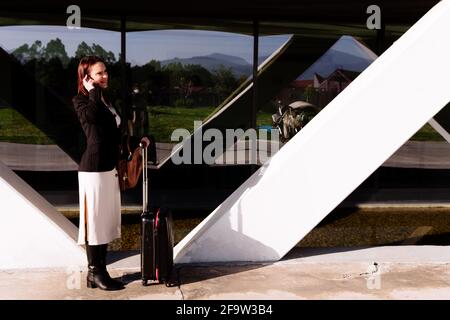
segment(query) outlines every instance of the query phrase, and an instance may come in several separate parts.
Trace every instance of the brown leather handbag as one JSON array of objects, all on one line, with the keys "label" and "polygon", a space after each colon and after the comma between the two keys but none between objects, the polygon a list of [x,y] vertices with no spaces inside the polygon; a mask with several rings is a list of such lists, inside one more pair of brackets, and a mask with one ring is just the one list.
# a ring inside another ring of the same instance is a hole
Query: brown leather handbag
[{"label": "brown leather handbag", "polygon": [[[117,166],[119,181],[120,190],[123,191],[133,188],[137,185],[143,168],[142,157],[140,147],[136,147],[132,152],[130,146],[130,140],[128,135],[126,143],[126,148],[125,152],[127,152],[126,156],[121,156]],[[123,149],[122,152],[123,155]]]}]

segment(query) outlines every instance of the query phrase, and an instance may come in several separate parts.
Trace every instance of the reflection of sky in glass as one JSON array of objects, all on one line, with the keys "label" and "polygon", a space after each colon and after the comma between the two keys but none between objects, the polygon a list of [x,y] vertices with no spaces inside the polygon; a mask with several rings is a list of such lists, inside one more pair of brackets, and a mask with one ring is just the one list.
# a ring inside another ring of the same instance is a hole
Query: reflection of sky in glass
[{"label": "reflection of sky in glass", "polygon": [[[223,32],[188,30],[160,30],[156,31],[131,32],[127,33],[127,60],[134,64],[144,64],[153,59],[158,60],[163,60],[175,58],[187,58],[215,53],[219,53],[241,57],[251,64],[253,57],[253,40],[251,36]],[[70,30],[65,27],[57,26],[13,26],[9,27],[0,27],[0,46],[10,52],[25,43],[30,45],[40,39],[45,46],[50,39],[60,38],[64,44],[69,56],[73,56],[80,42],[85,41],[89,46],[93,43],[101,45],[105,50],[114,52],[117,59],[120,51],[120,36],[119,32],[86,28]],[[259,41],[260,56],[264,57],[269,55],[287,40],[288,35],[261,37]]]},{"label": "reflection of sky in glass", "polygon": [[83,41],[90,45],[94,42],[101,45],[105,49],[108,51],[113,51],[118,58],[118,52],[120,48],[120,36],[118,32],[84,28],[79,30],[70,30],[65,27],[57,26],[15,26],[11,27],[0,27],[0,46],[9,51],[13,50],[18,47],[26,43],[29,45],[40,39],[45,46],[49,40],[60,38],[64,44],[67,52],[69,56],[73,56],[79,44]]}]

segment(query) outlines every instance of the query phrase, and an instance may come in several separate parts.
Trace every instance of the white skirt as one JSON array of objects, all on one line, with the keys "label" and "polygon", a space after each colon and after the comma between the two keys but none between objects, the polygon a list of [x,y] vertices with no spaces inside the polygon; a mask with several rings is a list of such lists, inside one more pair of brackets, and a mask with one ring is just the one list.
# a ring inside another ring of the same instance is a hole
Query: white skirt
[{"label": "white skirt", "polygon": [[78,244],[83,246],[87,240],[90,245],[94,245],[107,244],[113,240],[121,237],[121,198],[117,170],[115,169],[107,172],[78,172],[80,213],[79,225]]}]

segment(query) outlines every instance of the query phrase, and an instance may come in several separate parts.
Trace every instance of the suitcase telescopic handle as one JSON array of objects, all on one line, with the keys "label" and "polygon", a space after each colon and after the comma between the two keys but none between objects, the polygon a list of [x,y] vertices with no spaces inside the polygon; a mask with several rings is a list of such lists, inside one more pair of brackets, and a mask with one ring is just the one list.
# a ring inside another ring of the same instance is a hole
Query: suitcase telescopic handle
[{"label": "suitcase telescopic handle", "polygon": [[141,148],[142,159],[143,167],[142,173],[143,179],[143,209],[142,214],[146,213],[148,210],[148,183],[147,166],[148,162],[147,161],[147,147],[145,147],[143,143],[138,144]]}]

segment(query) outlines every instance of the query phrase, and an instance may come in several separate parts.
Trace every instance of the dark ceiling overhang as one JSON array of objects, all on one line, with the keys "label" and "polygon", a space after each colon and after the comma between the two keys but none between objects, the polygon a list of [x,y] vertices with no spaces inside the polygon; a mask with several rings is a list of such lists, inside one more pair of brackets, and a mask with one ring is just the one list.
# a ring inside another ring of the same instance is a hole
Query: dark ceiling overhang
[{"label": "dark ceiling overhang", "polygon": [[364,26],[368,17],[366,10],[369,5],[376,4],[380,6],[382,17],[385,24],[409,26],[413,24],[436,4],[439,0],[424,0],[410,1],[402,0],[380,1],[352,0],[340,1],[332,0],[298,1],[278,0],[267,0],[251,1],[247,0],[207,1],[203,0],[189,1],[139,1],[135,0],[117,1],[82,1],[67,0],[52,1],[48,0],[34,1],[14,0],[16,1],[1,1],[0,6],[0,25],[42,24],[47,25],[65,25],[68,15],[65,10],[69,5],[76,4],[80,6],[82,17],[82,26],[120,31],[120,17],[126,17],[127,23],[127,31],[133,31],[170,28],[191,28],[248,33],[252,33],[252,21],[256,19],[266,24],[266,29],[270,30],[273,23],[276,31],[283,32],[282,23],[315,23],[346,26],[356,25]]}]

